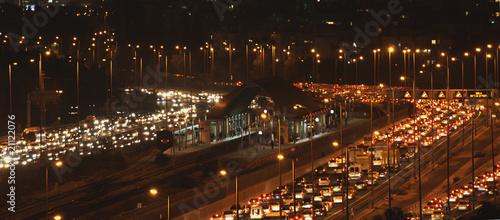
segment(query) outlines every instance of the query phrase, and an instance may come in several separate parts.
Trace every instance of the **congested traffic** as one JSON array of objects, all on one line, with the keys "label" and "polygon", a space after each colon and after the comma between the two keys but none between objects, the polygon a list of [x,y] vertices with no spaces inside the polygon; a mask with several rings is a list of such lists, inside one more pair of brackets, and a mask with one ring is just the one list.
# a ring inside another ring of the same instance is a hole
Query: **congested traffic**
[{"label": "congested traffic", "polygon": [[[27,128],[18,136],[16,144],[16,156],[7,155],[5,150],[8,146],[8,142],[1,142],[0,163],[0,168],[7,167],[12,160],[16,164],[24,165],[41,161],[57,161],[71,153],[77,153],[81,156],[91,155],[105,150],[128,147],[142,142],[155,140],[157,130],[167,127],[174,132],[179,143],[187,140],[187,133],[197,129],[199,114],[205,112],[211,104],[218,102],[221,96],[217,94],[211,94],[204,92],[193,95],[173,90],[165,93],[157,92],[157,103],[162,108],[152,112],[139,113],[135,112],[128,113],[119,112],[109,117],[97,117],[91,114],[78,124],[44,128],[36,127]],[[41,158],[46,155],[46,159]]]},{"label": "congested traffic", "polygon": [[[347,199],[350,203],[358,198],[363,197],[373,189],[381,184],[385,184],[390,176],[394,176],[404,167],[408,166],[415,161],[419,154],[433,153],[434,146],[444,140],[447,136],[460,129],[474,118],[479,116],[484,108],[469,106],[457,101],[433,101],[421,100],[416,103],[417,115],[392,124],[382,129],[367,135],[353,144],[343,148],[337,142],[333,143],[334,148],[343,149],[347,153],[331,158],[327,163],[317,167],[314,171],[314,180],[307,174],[269,193],[257,195],[246,203],[240,203],[236,213],[236,203],[227,210],[213,215],[211,220],[225,220],[236,219],[237,214],[240,219],[263,219],[274,218],[280,215],[289,219],[312,219],[314,214],[316,220],[324,216],[341,214]],[[466,191],[473,188],[484,190],[488,187],[480,188],[494,178],[498,178],[499,170],[495,173],[485,173],[483,178],[473,187],[468,187]],[[442,200],[437,199],[430,202],[426,213],[435,217],[442,216],[438,213],[442,206]],[[454,197],[460,210],[464,208],[464,204],[459,202],[458,194],[454,193]],[[414,219],[413,214],[409,213],[408,218]]]}]

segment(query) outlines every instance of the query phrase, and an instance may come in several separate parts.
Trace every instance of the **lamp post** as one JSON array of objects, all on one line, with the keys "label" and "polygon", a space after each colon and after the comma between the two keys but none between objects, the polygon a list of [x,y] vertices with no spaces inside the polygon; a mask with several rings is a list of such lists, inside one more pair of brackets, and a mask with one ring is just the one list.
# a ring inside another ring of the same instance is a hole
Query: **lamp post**
[{"label": "lamp post", "polygon": [[[280,219],[282,219],[282,212],[283,200],[281,191],[282,185],[282,181],[281,166],[281,162],[284,158],[284,157],[280,152],[278,156],[277,155],[279,167],[279,182],[280,198],[279,210],[280,212]],[[293,196],[295,196],[294,194]]]},{"label": "lamp post", "polygon": [[10,110],[10,114],[11,116],[13,112],[12,107],[12,68],[13,64],[15,66],[18,64],[15,62],[13,63],[9,63],[9,68],[8,66],[9,72],[9,96]]},{"label": "lamp post", "polygon": [[[405,81],[408,79],[412,80],[412,96],[414,120],[415,120],[415,127],[419,127],[418,126],[416,122],[417,120],[416,107],[415,90],[415,79],[413,78],[414,79],[407,77],[402,76],[399,78],[403,81]],[[415,156],[414,159],[414,179],[416,179],[416,169]],[[416,141],[415,139],[416,139],[418,134],[415,134],[414,136],[414,141]],[[415,145],[413,146],[414,154],[416,153],[415,149]],[[416,129],[412,128],[414,132],[416,131],[414,130]]]},{"label": "lamp post", "polygon": [[[167,220],[170,220],[170,194],[167,194]],[[149,195],[156,196],[158,193],[157,189],[153,188],[151,189],[150,189],[149,193],[151,194]]]},{"label": "lamp post", "polygon": [[[311,176],[313,188],[313,193],[312,191],[313,197],[312,202],[313,208],[314,206],[314,165],[313,144],[313,135],[312,128],[313,122],[312,111],[310,108],[303,106],[299,104],[296,104],[292,107],[295,109],[301,108],[310,110],[309,111],[310,119],[310,139],[311,157]],[[312,216],[314,219],[315,214],[316,213],[312,212]]]},{"label": "lamp post", "polygon": [[[492,104],[492,109],[490,109],[490,118],[491,126],[490,124],[491,135],[492,153],[492,168],[493,174],[495,175],[495,154],[494,145],[493,120],[493,113],[492,115],[493,110],[493,106]],[[493,185],[494,203],[495,201],[494,205],[497,205],[497,199],[496,192],[497,192],[495,176],[494,176],[493,177]],[[500,103],[497,102],[493,104],[496,106],[500,106]]]},{"label": "lamp post", "polygon": [[[462,82],[462,92],[461,90],[462,102],[464,106],[465,104],[465,102],[464,97],[465,99],[464,90],[464,64],[463,60],[458,59],[454,57],[452,57],[451,60],[454,61],[460,61],[461,63]],[[462,123],[462,146],[465,146],[465,123]],[[468,54],[467,52],[466,54]]]},{"label": "lamp post", "polygon": [[[236,195],[236,220],[239,220],[239,197],[238,180],[238,175],[235,175],[235,183],[236,193],[235,191]],[[223,177],[224,176],[228,175],[227,171],[223,170],[221,170],[220,173]]]},{"label": "lamp post", "polygon": [[347,83],[346,75],[347,61],[345,53],[345,51],[344,51],[341,49],[340,48],[339,53],[343,54],[344,62],[344,85],[348,84]]},{"label": "lamp post", "polygon": [[392,86],[392,70],[391,55],[394,50],[394,48],[393,47],[389,47],[388,52],[389,50],[389,84],[391,88]]},{"label": "lamp post", "polygon": [[377,62],[376,64],[377,60],[376,62],[377,59],[376,58],[377,50],[373,50],[373,60],[374,58],[373,65],[373,85],[375,86],[377,82],[376,81],[376,72]]},{"label": "lamp post", "polygon": [[[45,177],[46,193],[45,199],[46,213],[46,219],[48,219],[48,170],[49,164],[47,164],[45,168],[46,168],[45,171],[46,171],[45,173]],[[60,161],[59,161],[54,164],[56,167],[60,167],[64,164]]]},{"label": "lamp post", "polygon": [[[389,132],[386,133],[387,143],[387,149],[388,153],[387,164],[388,170],[387,168],[388,180],[388,184],[389,202],[388,200],[389,206],[389,210],[392,210],[391,199],[391,178],[390,171],[391,173],[390,156],[390,145]],[[394,153],[393,156],[394,157],[395,157]]]}]

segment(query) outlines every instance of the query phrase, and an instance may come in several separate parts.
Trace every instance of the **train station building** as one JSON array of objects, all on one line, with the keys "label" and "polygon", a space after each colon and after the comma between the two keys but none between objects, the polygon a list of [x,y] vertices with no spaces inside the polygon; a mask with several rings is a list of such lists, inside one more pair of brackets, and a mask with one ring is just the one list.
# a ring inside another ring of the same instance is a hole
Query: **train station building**
[{"label": "train station building", "polygon": [[205,118],[205,121],[201,120],[201,137],[203,143],[215,142],[230,137],[239,137],[247,134],[251,131],[252,140],[256,140],[261,144],[270,144],[272,139],[277,146],[278,136],[278,126],[281,131],[281,139],[282,143],[286,143],[296,140],[310,137],[310,127],[312,124],[312,129],[314,134],[325,132],[327,127],[333,120],[334,112],[328,108],[323,103],[315,101],[299,88],[287,81],[277,78],[269,78],[250,82],[239,87],[223,97],[223,99],[210,109]]}]

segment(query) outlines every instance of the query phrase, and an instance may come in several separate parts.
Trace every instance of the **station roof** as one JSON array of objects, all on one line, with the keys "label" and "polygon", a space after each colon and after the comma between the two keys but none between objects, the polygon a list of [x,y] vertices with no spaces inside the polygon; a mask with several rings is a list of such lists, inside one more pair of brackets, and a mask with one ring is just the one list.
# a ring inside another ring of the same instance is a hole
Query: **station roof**
[{"label": "station roof", "polygon": [[[227,94],[214,106],[210,110],[207,116],[208,119],[221,120],[226,117],[235,115],[246,112],[253,99],[258,95],[268,96],[274,101],[275,105],[276,115],[282,115],[288,119],[298,119],[305,115],[308,115],[310,110],[314,113],[319,111],[324,110],[323,105],[315,101],[304,92],[297,88],[292,83],[279,78],[268,78],[247,83]],[[297,104],[306,107],[296,109],[292,108]]]}]

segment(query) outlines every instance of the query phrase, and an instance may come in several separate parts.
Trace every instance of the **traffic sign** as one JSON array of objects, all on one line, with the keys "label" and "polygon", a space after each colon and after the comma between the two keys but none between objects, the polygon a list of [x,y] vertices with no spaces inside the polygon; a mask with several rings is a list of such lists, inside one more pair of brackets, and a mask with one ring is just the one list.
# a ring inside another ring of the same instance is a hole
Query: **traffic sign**
[{"label": "traffic sign", "polygon": [[438,95],[439,100],[440,99],[442,99],[446,98],[446,96],[443,91],[440,91]]},{"label": "traffic sign", "polygon": [[408,98],[408,99],[412,97],[409,91],[406,91],[405,96],[404,94],[404,98]]},{"label": "traffic sign", "polygon": [[32,93],[31,91],[30,97],[33,103],[37,105],[42,105],[43,103],[48,104],[55,104],[59,102],[59,95],[61,94],[55,91],[33,91]]},{"label": "traffic sign", "polygon": [[468,91],[467,93],[467,97],[470,99],[486,99],[490,98],[490,91]]},{"label": "traffic sign", "polygon": [[462,92],[458,91],[456,92],[454,97],[457,98],[463,98]]},{"label": "traffic sign", "polygon": [[423,91],[421,97],[422,98],[428,98],[429,97],[426,91]]}]

